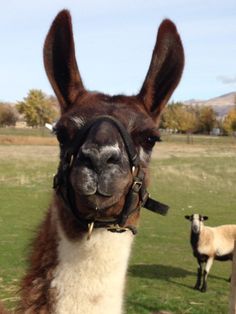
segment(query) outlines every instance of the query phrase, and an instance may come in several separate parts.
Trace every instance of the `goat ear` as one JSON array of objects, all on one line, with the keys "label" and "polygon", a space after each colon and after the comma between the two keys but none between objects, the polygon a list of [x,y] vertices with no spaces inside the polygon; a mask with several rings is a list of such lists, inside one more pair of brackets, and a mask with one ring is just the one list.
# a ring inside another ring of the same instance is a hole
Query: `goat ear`
[{"label": "goat ear", "polygon": [[82,80],[80,76],[76,61],[72,27],[71,18],[69,11],[63,10],[55,18],[47,35],[44,46],[44,63],[47,75],[60,104],[62,113],[68,110],[78,95],[84,91]]},{"label": "goat ear", "polygon": [[184,219],[190,220],[190,216],[188,215],[183,216],[186,218]]},{"label": "goat ear", "polygon": [[208,220],[208,216],[203,216],[203,220],[206,221],[204,220]]},{"label": "goat ear", "polygon": [[152,56],[151,62],[145,80],[138,96],[143,101],[144,105],[154,120],[157,120],[160,114],[179,82],[181,77],[184,65],[184,52],[180,37],[177,31],[175,24],[167,19],[162,22],[159,28],[156,42]]}]

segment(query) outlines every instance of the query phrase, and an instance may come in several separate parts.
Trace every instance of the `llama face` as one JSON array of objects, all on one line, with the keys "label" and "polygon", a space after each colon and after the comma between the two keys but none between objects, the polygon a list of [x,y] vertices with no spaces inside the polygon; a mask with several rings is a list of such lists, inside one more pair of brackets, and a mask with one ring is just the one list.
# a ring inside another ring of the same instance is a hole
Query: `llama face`
[{"label": "llama face", "polygon": [[[184,58],[182,44],[174,24],[168,20],[163,21],[158,31],[157,40],[148,72],[141,89],[138,95],[129,97],[121,95],[113,96],[97,93],[91,93],[85,89],[76,63],[71,19],[69,12],[64,10],[58,14],[53,23],[46,38],[44,49],[44,61],[46,72],[60,104],[61,110],[61,117],[55,128],[61,149],[61,161],[65,158],[76,140],[81,129],[94,118],[106,115],[119,121],[130,136],[140,159],[140,164],[145,174],[146,184],[148,179],[147,168],[150,158],[152,148],[158,138],[156,124],[158,124],[160,114],[179,81],[183,70]],[[116,217],[122,210],[127,193],[133,181],[133,175],[127,152],[127,148],[118,129],[112,122],[99,120],[91,126],[73,156],[68,183],[74,191],[74,198],[76,205],[76,210],[86,219],[93,219],[94,215],[99,218],[110,217]]]},{"label": "llama face", "polygon": [[[115,125],[108,121],[99,121],[90,128],[74,157],[76,159],[73,163],[70,176],[70,182],[75,192],[77,207],[84,218],[92,218],[95,214],[98,218],[106,216],[110,217],[118,215],[121,210],[124,203],[125,197],[133,181],[132,171],[124,142],[118,130]],[[142,105],[137,99],[133,98],[132,101],[127,97],[111,97],[98,94],[87,98],[80,106],[80,99],[76,104],[75,108],[79,108],[71,113],[63,114],[56,126],[55,129],[61,148],[61,156],[63,156],[73,143],[78,135],[81,128],[97,116],[107,116],[114,117],[122,123],[132,139],[136,150],[140,157],[141,165],[146,171],[146,181],[148,178],[147,168],[153,146],[158,138],[158,132],[154,122],[148,114],[143,110]]]}]

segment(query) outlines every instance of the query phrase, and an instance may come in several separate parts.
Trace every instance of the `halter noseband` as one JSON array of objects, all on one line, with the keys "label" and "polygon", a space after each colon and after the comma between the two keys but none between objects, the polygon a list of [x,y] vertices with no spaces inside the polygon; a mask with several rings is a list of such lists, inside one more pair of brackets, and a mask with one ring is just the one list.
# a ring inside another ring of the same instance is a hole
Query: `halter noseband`
[{"label": "halter noseband", "polygon": [[[72,212],[76,218],[79,224],[84,230],[88,230],[90,236],[92,232],[93,228],[105,228],[109,231],[114,232],[123,232],[130,229],[134,234],[138,233],[135,227],[130,225],[125,226],[126,222],[131,214],[139,211],[143,207],[154,212],[162,215],[166,215],[169,208],[168,206],[150,198],[144,182],[145,174],[140,165],[140,161],[132,139],[122,124],[115,118],[107,115],[104,116],[99,116],[89,121],[79,130],[71,147],[67,149],[61,158],[57,173],[54,177],[53,188],[56,190],[57,194],[61,196],[67,206]],[[117,218],[105,219],[86,219],[80,216],[76,206],[75,197],[75,193],[69,179],[71,169],[74,163],[74,160],[89,131],[94,124],[101,121],[107,121],[111,123],[116,127],[120,134],[124,143],[129,159],[131,170],[133,177],[133,182],[126,196],[124,206],[121,212]]]}]

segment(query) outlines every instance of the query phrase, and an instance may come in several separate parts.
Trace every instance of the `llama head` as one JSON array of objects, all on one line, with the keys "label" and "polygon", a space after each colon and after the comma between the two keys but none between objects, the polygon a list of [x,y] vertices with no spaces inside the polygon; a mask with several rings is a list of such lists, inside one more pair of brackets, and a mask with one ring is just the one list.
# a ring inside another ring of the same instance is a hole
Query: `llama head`
[{"label": "llama head", "polygon": [[[153,147],[158,137],[157,126],[160,114],[177,85],[182,73],[184,62],[183,47],[175,26],[170,20],[164,20],[159,28],[156,42],[149,69],[140,92],[135,96],[126,96],[122,95],[112,96],[86,90],[84,86],[76,62],[70,13],[64,10],[57,15],[47,35],[44,47],[44,62],[47,75],[60,104],[61,112],[61,117],[57,123],[55,129],[60,144],[62,160],[80,136],[80,132],[96,117],[104,116],[113,118],[121,124],[128,134],[140,159],[140,166],[144,169],[146,182],[148,177],[147,169]],[[111,120],[98,119],[90,126],[77,146],[68,181],[74,192],[75,204],[80,216],[86,219],[95,216],[99,218],[118,216],[123,207],[127,193],[133,181],[133,177],[127,147],[117,125]]]}]

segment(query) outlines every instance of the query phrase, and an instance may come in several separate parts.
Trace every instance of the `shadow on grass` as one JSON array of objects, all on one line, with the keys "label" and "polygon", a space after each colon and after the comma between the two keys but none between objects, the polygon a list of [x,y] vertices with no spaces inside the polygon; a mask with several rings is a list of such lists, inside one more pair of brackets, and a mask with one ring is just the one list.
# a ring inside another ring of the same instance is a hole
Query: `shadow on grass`
[{"label": "shadow on grass", "polygon": [[168,265],[150,264],[138,264],[134,265],[131,265],[128,272],[131,276],[136,277],[144,278],[153,279],[157,278],[161,280],[167,280],[174,278],[182,278],[188,276],[196,276],[196,273],[192,272],[189,271],[181,268]]},{"label": "shadow on grass", "polygon": [[[184,286],[189,288],[193,288],[191,286],[185,285],[185,284],[174,281],[174,279],[179,278],[183,278],[188,276],[192,276],[195,278],[197,274],[196,272],[189,271],[185,269],[178,267],[168,265],[152,264],[135,264],[137,265],[132,265],[129,267],[128,274],[133,277],[145,278],[150,279],[156,279],[163,280],[174,283],[178,285]],[[228,281],[224,278],[212,275],[209,275],[209,277],[219,280],[226,281]]]}]

